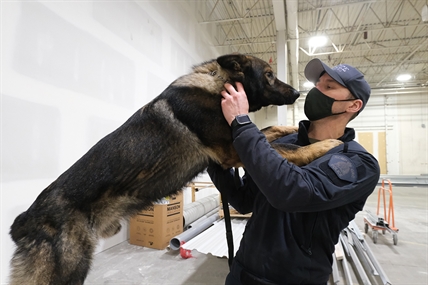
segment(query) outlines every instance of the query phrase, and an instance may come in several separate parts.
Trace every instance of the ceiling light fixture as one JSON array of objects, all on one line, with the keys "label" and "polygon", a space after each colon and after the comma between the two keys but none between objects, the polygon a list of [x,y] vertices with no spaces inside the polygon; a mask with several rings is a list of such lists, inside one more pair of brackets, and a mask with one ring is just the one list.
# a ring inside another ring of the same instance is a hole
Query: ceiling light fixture
[{"label": "ceiling light fixture", "polygon": [[319,47],[325,46],[327,43],[327,37],[325,36],[313,36],[315,37],[311,37],[308,41],[309,49],[309,54],[314,54],[316,49]]},{"label": "ceiling light fixture", "polygon": [[399,81],[407,81],[411,79],[413,77],[409,74],[402,74],[398,76],[397,76],[396,80]]},{"label": "ceiling light fixture", "polygon": [[[314,36],[308,39],[308,50],[306,50],[300,46],[299,49],[309,56],[325,55],[328,54],[339,53],[343,52],[346,46],[347,45],[338,45],[340,46],[335,45],[333,41],[331,41],[331,39],[326,36],[320,35],[322,36]],[[327,48],[316,52],[317,48],[322,47],[327,45]],[[334,51],[331,50],[331,45],[334,49]]]},{"label": "ceiling light fixture", "polygon": [[428,22],[428,4],[427,4],[422,7],[421,16],[423,22]]},{"label": "ceiling light fixture", "polygon": [[311,38],[310,38],[308,42],[309,46],[310,47],[315,48],[323,46],[327,44],[327,37],[323,36],[315,36]]},{"label": "ceiling light fixture", "polygon": [[306,81],[303,85],[303,87],[307,88],[311,88],[315,86],[314,85],[312,82]]}]

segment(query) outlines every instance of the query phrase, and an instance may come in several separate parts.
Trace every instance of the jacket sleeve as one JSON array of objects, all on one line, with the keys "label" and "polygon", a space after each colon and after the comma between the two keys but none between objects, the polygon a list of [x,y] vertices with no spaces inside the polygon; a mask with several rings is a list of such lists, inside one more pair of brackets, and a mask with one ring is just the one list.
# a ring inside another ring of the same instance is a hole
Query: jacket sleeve
[{"label": "jacket sleeve", "polygon": [[257,187],[252,183],[251,179],[237,177],[237,183],[235,180],[235,174],[232,168],[228,169],[224,169],[218,164],[211,163],[207,170],[210,177],[216,187],[220,192],[223,195],[227,194],[229,202],[236,210],[242,214],[250,213],[252,211],[255,197],[258,191]]},{"label": "jacket sleeve", "polygon": [[370,195],[376,186],[379,178],[380,172],[376,159],[367,152],[353,151],[342,153],[343,146],[338,146],[322,157],[303,167],[299,167],[289,162],[272,149],[263,135],[254,124],[243,125],[233,129],[234,145],[249,175],[271,205],[279,210],[289,212],[310,212],[327,210],[365,199]]}]

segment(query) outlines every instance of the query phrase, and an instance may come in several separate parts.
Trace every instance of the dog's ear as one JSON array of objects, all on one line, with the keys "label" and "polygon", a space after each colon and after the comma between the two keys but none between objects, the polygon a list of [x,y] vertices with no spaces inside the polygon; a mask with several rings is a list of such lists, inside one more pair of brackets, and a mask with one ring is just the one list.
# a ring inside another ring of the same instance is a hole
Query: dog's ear
[{"label": "dog's ear", "polygon": [[241,72],[243,71],[245,66],[249,63],[248,57],[242,54],[230,54],[228,55],[224,55],[217,58],[218,63],[222,68],[237,72]]}]

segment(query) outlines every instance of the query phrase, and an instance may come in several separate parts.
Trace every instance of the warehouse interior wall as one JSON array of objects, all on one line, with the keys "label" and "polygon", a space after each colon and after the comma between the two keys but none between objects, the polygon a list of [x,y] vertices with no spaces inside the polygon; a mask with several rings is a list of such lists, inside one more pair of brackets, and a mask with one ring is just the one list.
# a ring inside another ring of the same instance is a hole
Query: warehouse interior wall
[{"label": "warehouse interior wall", "polygon": [[[132,2],[93,2],[89,1],[69,2],[45,2],[13,1],[2,2],[1,21],[2,42],[1,147],[1,284],[5,283],[9,272],[9,262],[15,246],[8,235],[10,225],[16,216],[27,209],[36,198],[38,194],[83,155],[100,139],[117,128],[137,110],[161,92],[176,78],[189,72],[193,65],[219,56],[208,40],[208,31],[203,30],[192,16],[192,1],[185,5],[181,2],[172,1]],[[125,224],[121,232],[110,239],[100,241],[98,252],[127,239],[128,229]]]}]

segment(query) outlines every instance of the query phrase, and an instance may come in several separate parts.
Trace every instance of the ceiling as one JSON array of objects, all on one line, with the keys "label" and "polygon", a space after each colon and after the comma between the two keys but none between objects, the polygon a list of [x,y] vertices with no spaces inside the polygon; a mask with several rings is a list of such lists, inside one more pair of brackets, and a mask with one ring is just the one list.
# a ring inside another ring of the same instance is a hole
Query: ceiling
[{"label": "ceiling", "polygon": [[[332,66],[345,62],[356,67],[362,72],[373,89],[400,87],[415,87],[428,86],[428,19],[422,20],[422,11],[428,0],[380,0],[376,1],[354,0],[298,0],[206,0],[197,2],[198,18],[200,25],[205,25],[212,37],[212,44],[223,54],[235,52],[254,55],[270,63],[273,68],[277,71],[278,55],[277,50],[278,42],[285,42],[287,47],[280,51],[287,55],[287,81],[301,91],[309,89],[303,86],[306,80],[303,74],[304,67],[309,60],[316,57]],[[308,41],[311,36],[325,35],[328,40],[325,46],[316,48],[309,46]],[[410,80],[404,83],[397,82],[396,77],[404,72],[412,76]]]}]

